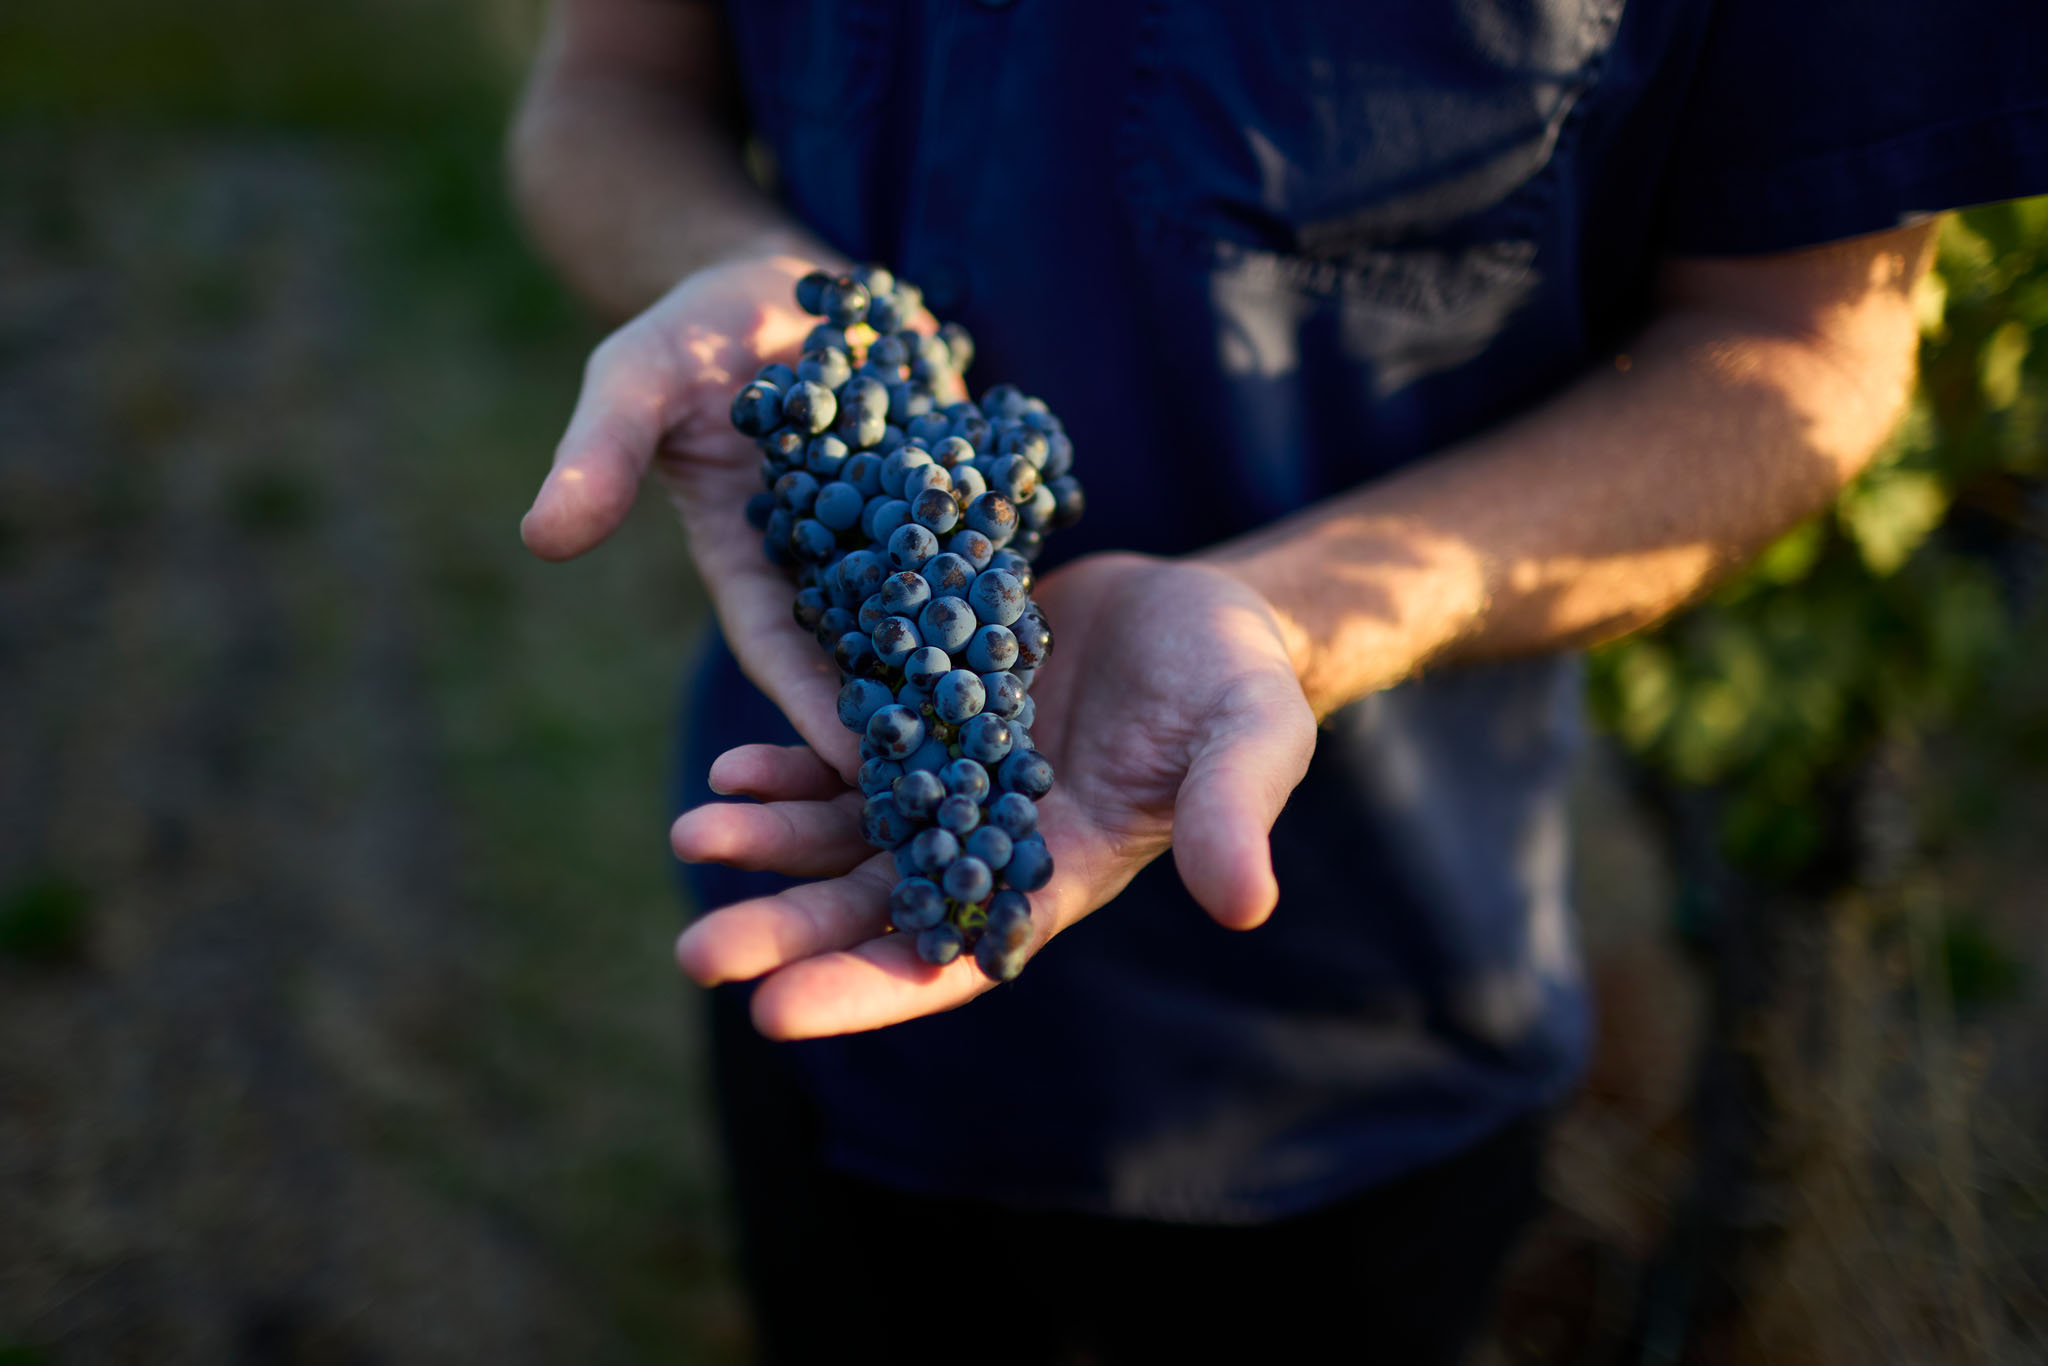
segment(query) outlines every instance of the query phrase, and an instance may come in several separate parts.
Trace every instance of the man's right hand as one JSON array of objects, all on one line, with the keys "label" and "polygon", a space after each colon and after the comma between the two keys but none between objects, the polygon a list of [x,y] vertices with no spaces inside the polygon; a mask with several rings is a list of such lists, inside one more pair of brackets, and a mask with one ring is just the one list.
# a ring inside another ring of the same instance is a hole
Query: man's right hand
[{"label": "man's right hand", "polygon": [[759,488],[760,452],[729,421],[735,391],[772,359],[794,363],[802,338],[818,321],[794,305],[795,282],[814,268],[843,269],[843,265],[792,254],[767,254],[712,266],[692,274],[598,346],[588,362],[578,402],[543,486],[520,528],[526,546],[545,560],[567,560],[598,545],[623,521],[650,466],[659,474],[682,521],[690,550],[726,639],[743,671],[789,718],[803,739],[850,781],[859,768],[858,742],[837,719],[838,674],[831,660],[793,619],[790,579],[764,557],[760,536],[744,520],[744,504]]}]

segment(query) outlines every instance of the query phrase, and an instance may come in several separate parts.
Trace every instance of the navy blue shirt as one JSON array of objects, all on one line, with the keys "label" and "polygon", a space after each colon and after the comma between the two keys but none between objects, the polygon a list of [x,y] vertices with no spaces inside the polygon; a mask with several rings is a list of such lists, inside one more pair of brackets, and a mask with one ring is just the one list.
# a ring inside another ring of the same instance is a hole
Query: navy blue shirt
[{"label": "navy blue shirt", "polygon": [[[1927,211],[2048,189],[2048,6],[1841,0],[1373,0],[1261,0],[1258,4],[747,0],[730,17],[751,113],[792,211],[846,253],[891,264],[977,336],[976,389],[1006,380],[1048,400],[1073,435],[1090,513],[1053,540],[1047,563],[1112,546],[1170,555],[1206,546],[1427,456],[1556,393],[1641,325],[1660,256],[1776,251],[1893,226]],[[1589,1049],[1588,1011],[1568,909],[1565,799],[1580,709],[1573,661],[1555,657],[1435,672],[1339,712],[1273,835],[1282,899],[1268,926],[1240,935],[1213,926],[1161,859],[1109,905],[1047,946],[1020,980],[951,1015],[790,1049],[824,1115],[829,1161],[906,1189],[1166,1219],[1250,1222],[1308,1209],[1447,1154],[1569,1089]],[[684,800],[708,800],[702,774],[725,746],[792,734],[714,645],[688,716]],[[761,890],[760,876],[706,867],[690,879],[706,908]]]}]

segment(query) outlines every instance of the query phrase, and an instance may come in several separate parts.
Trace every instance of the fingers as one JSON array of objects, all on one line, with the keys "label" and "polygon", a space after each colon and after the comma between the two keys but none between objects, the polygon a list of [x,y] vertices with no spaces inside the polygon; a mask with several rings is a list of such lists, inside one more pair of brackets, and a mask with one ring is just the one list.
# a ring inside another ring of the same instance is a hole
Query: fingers
[{"label": "fingers", "polygon": [[852,783],[860,767],[859,740],[839,722],[837,703],[841,679],[830,655],[790,617],[794,590],[787,578],[760,558],[757,544],[749,549],[757,565],[736,566],[716,580],[706,580],[736,660],[750,681],[787,717],[802,738],[845,783]]},{"label": "fingers", "polygon": [[714,761],[709,772],[709,787],[720,795],[745,796],[764,801],[827,801],[845,792],[847,787],[836,771],[807,746],[779,746],[750,743],[726,752]]},{"label": "fingers", "polygon": [[794,887],[772,896],[752,899],[712,912],[691,925],[678,940],[676,954],[681,969],[701,985],[750,980],[808,956],[848,948],[882,933],[887,923],[887,896],[896,879],[890,855],[873,856],[844,876]]},{"label": "fingers", "polygon": [[586,552],[607,537],[627,516],[662,434],[664,400],[650,362],[614,338],[593,352],[568,429],[556,450],[553,466],[521,524],[521,538],[531,551],[545,560],[564,560]]},{"label": "fingers", "polygon": [[1176,797],[1173,828],[1174,858],[1184,885],[1213,918],[1229,929],[1251,929],[1263,923],[1277,904],[1279,891],[1271,860],[1270,831],[1289,795],[1305,773],[1314,745],[1314,722],[1296,690],[1292,707],[1278,706],[1247,714],[1241,722],[1212,733],[1188,768]]},{"label": "fingers", "polygon": [[931,966],[917,956],[913,935],[896,934],[862,943],[850,951],[829,953],[796,962],[767,978],[754,992],[751,1010],[756,1028],[769,1038],[783,1040],[807,1039],[871,1030],[956,1008],[994,986],[965,954],[944,967]]},{"label": "fingers", "polygon": [[848,872],[874,852],[860,833],[861,796],[856,792],[846,792],[831,801],[778,801],[764,805],[748,803],[712,803],[684,813],[672,826],[671,841],[676,856],[686,862],[713,862],[750,870],[772,870],[794,877],[834,877]]}]

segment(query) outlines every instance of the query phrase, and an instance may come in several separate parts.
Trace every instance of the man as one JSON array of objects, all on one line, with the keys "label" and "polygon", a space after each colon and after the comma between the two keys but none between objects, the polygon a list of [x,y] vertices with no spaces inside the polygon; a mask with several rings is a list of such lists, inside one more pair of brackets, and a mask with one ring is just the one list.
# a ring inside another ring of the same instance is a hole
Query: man
[{"label": "man", "polygon": [[[1401,1363],[1455,1359],[1484,1317],[1492,1274],[1530,1205],[1543,1116],[1576,1077],[1588,1027],[1565,904],[1563,805],[1578,708],[1569,648],[1648,624],[1709,587],[1834,494],[1881,444],[1909,391],[1932,210],[2048,188],[2043,11],[1736,0],[1101,6],[1057,0],[742,4],[729,12],[661,0],[559,0],[512,143],[521,201],[539,240],[587,299],[629,322],[600,348],[523,536],[545,558],[581,554],[616,526],[650,466],[664,477],[724,632],[700,674],[675,844],[709,913],[678,944],[684,970],[719,991],[718,1062],[750,1278],[770,1356],[1149,1360],[1248,1351],[1297,1360],[1331,1340]],[[1046,398],[1073,434],[1090,515],[1054,540],[1038,590],[1059,645],[1037,682],[1037,738],[1059,775],[1040,817],[1060,873],[1032,902],[1042,951],[1017,983],[952,1015],[989,986],[967,962],[932,970],[882,931],[890,868],[859,842],[832,665],[789,617],[790,588],[739,515],[758,461],[725,420],[733,389],[808,330],[791,290],[806,271],[869,258],[892,265],[980,339],[975,387],[1008,380]],[[773,196],[742,169],[740,108],[780,178]]]}]

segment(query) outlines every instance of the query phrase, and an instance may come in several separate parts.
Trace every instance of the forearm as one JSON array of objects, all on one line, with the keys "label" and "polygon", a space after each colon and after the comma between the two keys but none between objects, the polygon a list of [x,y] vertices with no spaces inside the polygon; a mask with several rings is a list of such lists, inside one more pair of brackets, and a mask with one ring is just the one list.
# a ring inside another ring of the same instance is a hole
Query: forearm
[{"label": "forearm", "polygon": [[[746,175],[716,9],[676,4],[640,5],[627,0],[618,6],[559,6],[510,133],[508,152],[516,201],[533,237],[573,289],[604,316],[618,320],[639,312],[687,274],[720,261],[771,254],[830,260],[833,255],[790,218]],[[606,9],[601,29],[586,11]]]},{"label": "forearm", "polygon": [[1876,289],[1837,291],[1796,328],[1771,315],[1716,307],[1681,290],[1620,361],[1589,375],[1540,409],[1409,470],[1321,505],[1212,552],[1272,602],[1311,705],[1320,716],[1431,663],[1480,660],[1596,642],[1646,626],[1714,585],[1797,521],[1822,507],[1881,445],[1906,401],[1915,339],[1909,289],[1924,260],[1925,236],[1914,236],[1895,253],[1872,256]]}]

